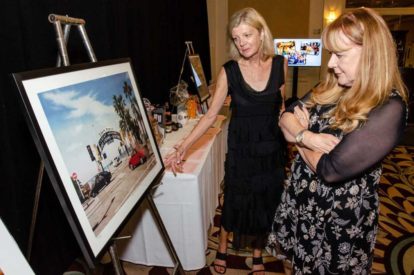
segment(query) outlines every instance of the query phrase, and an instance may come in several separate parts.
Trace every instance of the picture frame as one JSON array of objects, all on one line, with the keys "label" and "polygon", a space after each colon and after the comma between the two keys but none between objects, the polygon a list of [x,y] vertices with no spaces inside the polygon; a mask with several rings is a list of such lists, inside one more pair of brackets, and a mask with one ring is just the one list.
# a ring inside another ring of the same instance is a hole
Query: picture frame
[{"label": "picture frame", "polygon": [[207,83],[202,65],[200,57],[198,54],[192,54],[188,55],[188,59],[189,59],[194,82],[196,86],[198,95],[200,100],[200,103],[204,103],[210,96],[210,95]]},{"label": "picture frame", "polygon": [[18,73],[13,75],[21,97],[21,102],[29,128],[48,175],[67,218],[86,260],[91,268],[105,251],[112,237],[120,231],[133,210],[137,208],[141,200],[147,193],[161,178],[165,168],[143,103],[130,60],[127,58]]}]

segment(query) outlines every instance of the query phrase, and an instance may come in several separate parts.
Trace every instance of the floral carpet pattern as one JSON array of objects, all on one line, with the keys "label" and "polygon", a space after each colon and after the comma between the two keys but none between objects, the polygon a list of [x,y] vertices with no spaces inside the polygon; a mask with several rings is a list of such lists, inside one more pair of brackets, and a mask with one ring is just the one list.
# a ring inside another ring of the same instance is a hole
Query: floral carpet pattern
[{"label": "floral carpet pattern", "polygon": [[399,146],[393,150],[392,154],[389,154],[383,162],[383,175],[381,179],[379,192],[381,204],[380,205],[379,229],[374,255],[373,273],[375,272],[385,274],[414,274],[414,146]]}]

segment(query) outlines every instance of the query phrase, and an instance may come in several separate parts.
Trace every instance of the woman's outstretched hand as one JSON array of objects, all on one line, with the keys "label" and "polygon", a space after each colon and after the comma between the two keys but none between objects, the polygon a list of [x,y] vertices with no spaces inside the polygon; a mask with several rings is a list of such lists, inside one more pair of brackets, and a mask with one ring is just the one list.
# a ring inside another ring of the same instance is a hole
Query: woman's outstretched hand
[{"label": "woman's outstretched hand", "polygon": [[166,168],[170,167],[174,175],[176,176],[177,172],[182,172],[183,166],[182,168],[184,152],[181,149],[180,151],[180,146],[176,146],[178,145],[174,146],[174,151],[166,155],[163,161]]}]

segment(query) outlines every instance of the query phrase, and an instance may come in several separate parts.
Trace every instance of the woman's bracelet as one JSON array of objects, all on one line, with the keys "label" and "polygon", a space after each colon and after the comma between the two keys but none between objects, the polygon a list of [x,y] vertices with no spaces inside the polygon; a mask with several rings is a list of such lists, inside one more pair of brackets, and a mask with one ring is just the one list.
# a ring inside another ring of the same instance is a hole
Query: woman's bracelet
[{"label": "woman's bracelet", "polygon": [[173,149],[180,154],[182,154],[182,153],[179,149],[180,146],[179,145],[175,145],[174,144]]},{"label": "woman's bracelet", "polygon": [[296,143],[300,146],[304,146],[303,141],[304,137],[304,133],[308,130],[306,128],[301,130],[300,130],[296,136],[295,135],[295,139]]},{"label": "woman's bracelet", "polygon": [[[179,147],[181,146],[176,145],[174,146],[173,147],[173,148],[178,155],[179,155],[177,160],[176,163],[176,164],[180,165],[181,163],[181,158],[182,152],[180,152]],[[176,157],[177,159],[177,156]]]}]

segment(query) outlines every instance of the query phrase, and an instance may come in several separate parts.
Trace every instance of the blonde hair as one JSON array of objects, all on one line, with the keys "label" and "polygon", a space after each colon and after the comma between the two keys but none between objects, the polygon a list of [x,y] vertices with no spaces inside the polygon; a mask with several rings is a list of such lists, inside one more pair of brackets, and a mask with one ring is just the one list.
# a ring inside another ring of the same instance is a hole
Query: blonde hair
[{"label": "blonde hair", "polygon": [[325,81],[312,90],[311,104],[337,104],[329,114],[328,117],[334,117],[332,128],[338,128],[347,133],[352,131],[367,120],[367,116],[372,109],[386,102],[393,90],[397,90],[405,102],[407,102],[407,93],[398,68],[395,43],[385,22],[380,15],[368,8],[360,8],[343,14],[325,28],[322,34],[323,45],[328,51],[337,52],[346,50],[338,35],[343,34],[354,43],[362,47],[359,70],[351,87],[340,87],[332,69],[329,70]]},{"label": "blonde hair", "polygon": [[274,48],[273,41],[273,37],[269,28],[266,23],[264,19],[255,9],[249,7],[238,11],[233,14],[228,24],[228,34],[229,51],[230,57],[234,60],[240,60],[241,56],[233,40],[232,34],[232,30],[237,27],[241,24],[245,24],[257,29],[259,33],[263,33],[263,41],[261,47],[261,51],[262,55],[260,59],[265,60],[270,57],[273,57],[275,53]]}]

